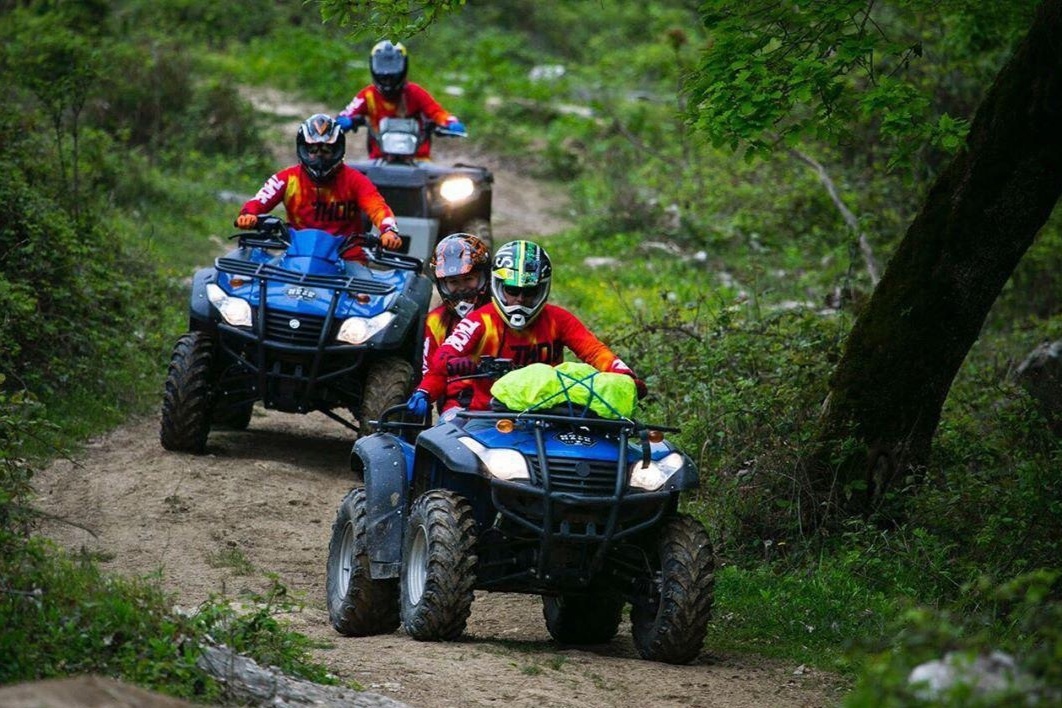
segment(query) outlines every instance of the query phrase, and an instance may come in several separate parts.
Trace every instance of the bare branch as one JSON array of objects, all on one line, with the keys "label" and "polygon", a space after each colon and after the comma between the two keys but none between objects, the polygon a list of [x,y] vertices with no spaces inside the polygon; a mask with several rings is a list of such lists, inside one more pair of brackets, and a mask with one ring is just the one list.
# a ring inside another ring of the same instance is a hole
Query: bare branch
[{"label": "bare branch", "polygon": [[866,235],[859,227],[858,220],[840,196],[835,184],[823,165],[810,156],[794,148],[790,148],[789,153],[815,170],[832,201],[853,233],[857,235],[859,248],[863,256],[867,271],[872,285],[876,286],[880,278],[880,269]]}]

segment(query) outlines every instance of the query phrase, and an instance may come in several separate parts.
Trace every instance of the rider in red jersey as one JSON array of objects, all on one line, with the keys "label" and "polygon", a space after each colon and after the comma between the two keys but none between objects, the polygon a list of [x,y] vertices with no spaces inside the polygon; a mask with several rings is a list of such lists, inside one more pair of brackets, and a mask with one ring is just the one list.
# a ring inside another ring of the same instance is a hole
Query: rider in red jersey
[{"label": "rider in red jersey", "polygon": [[[384,248],[395,250],[401,247],[394,214],[374,185],[363,174],[344,164],[345,138],[338,124],[328,115],[315,114],[300,125],[296,140],[298,164],[284,169],[271,176],[254,197],[245,203],[235,221],[236,227],[248,229],[256,225],[258,215],[266,214],[283,201],[289,224],[296,229],[315,228],[343,237],[361,235],[365,229],[364,219],[366,215],[379,230]],[[358,238],[342,253],[343,259],[364,261],[366,256]]]}]

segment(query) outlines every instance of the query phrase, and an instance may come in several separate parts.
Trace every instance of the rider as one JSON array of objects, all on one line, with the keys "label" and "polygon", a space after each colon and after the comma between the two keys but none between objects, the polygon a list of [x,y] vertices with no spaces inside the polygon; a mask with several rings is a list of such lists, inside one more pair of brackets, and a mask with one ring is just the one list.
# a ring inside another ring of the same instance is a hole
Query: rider
[{"label": "rider", "polygon": [[296,138],[298,164],[286,168],[270,177],[254,197],[245,203],[235,221],[237,228],[254,229],[259,215],[268,213],[282,200],[290,225],[296,229],[320,229],[339,237],[354,236],[353,242],[341,253],[345,260],[365,261],[366,255],[362,247],[364,227],[363,214],[379,229],[382,246],[387,249],[396,250],[401,247],[394,214],[374,185],[361,173],[343,163],[345,138],[338,124],[327,114],[314,114],[299,126]]},{"label": "rider", "polygon": [[[562,362],[565,346],[585,362],[602,371],[625,374],[634,378],[639,397],[646,395],[646,386],[626,364],[603,343],[574,315],[566,309],[547,303],[551,284],[552,266],[546,251],[532,241],[518,240],[503,244],[494,255],[490,284],[492,302],[475,310],[458,323],[431,360],[419,386],[406,403],[408,410],[421,417],[426,415],[430,401],[438,400],[447,390],[447,378],[474,374],[479,358],[489,356],[511,359],[517,367],[539,362],[555,365]],[[489,410],[491,381],[486,378],[471,379],[473,395],[468,410]]]},{"label": "rider", "polygon": [[[475,309],[490,302],[490,253],[486,245],[476,236],[466,233],[453,233],[440,240],[430,262],[430,270],[443,303],[429,312],[425,324],[423,375],[428,374],[430,362],[442,343],[452,332],[457,323]],[[456,408],[466,408],[471,403],[473,390],[470,380],[453,379],[447,382],[445,396],[438,401],[441,413]]]},{"label": "rider", "polygon": [[[370,69],[372,84],[361,89],[337,117],[337,121],[345,132],[368,121],[369,128],[367,141],[368,155],[373,160],[383,155],[375,137],[378,133],[381,119],[389,117],[415,118],[423,124],[429,121],[454,133],[465,135],[465,127],[458,118],[446,110],[421,86],[411,81],[407,81],[408,61],[407,51],[403,44],[385,40],[377,43],[372,49],[370,55]],[[430,131],[415,153],[415,159],[429,159],[431,150]]]}]

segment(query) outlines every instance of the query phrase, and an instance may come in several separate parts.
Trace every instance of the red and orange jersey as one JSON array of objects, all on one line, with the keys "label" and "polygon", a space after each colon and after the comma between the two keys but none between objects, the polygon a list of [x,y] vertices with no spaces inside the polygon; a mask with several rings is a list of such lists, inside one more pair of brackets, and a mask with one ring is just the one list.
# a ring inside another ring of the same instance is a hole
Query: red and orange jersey
[{"label": "red and orange jersey", "polygon": [[[602,371],[627,373],[631,370],[572,313],[556,305],[547,304],[529,328],[519,331],[509,328],[492,302],[476,310],[454,326],[453,330],[430,360],[419,388],[424,390],[433,401],[447,392],[446,362],[453,357],[471,357],[475,359],[486,356],[511,359],[518,368],[533,363],[560,364],[563,360],[566,347],[583,361]],[[489,409],[491,379],[479,378],[465,381],[472,386],[474,394],[468,408],[475,410]]]},{"label": "red and orange jersey", "polygon": [[[259,215],[267,213],[283,201],[287,215],[287,221],[296,229],[314,228],[323,230],[338,236],[363,233],[365,229],[363,218],[365,214],[380,231],[396,225],[394,214],[374,185],[361,172],[342,164],[332,179],[322,184],[315,183],[299,164],[284,169],[269,178],[254,197],[245,203],[240,212]],[[365,258],[360,246],[345,253],[344,258],[359,260]]]},{"label": "red and orange jersey", "polygon": [[[426,375],[429,370],[429,365],[442,343],[451,333],[461,318],[447,305],[443,304],[430,311],[426,317],[424,342],[422,375]],[[450,379],[446,382],[445,396],[438,401],[440,411],[460,406],[467,406],[472,397],[473,391],[472,382],[468,380]]]},{"label": "red and orange jersey", "polygon": [[[429,92],[416,83],[406,82],[402,95],[397,101],[391,101],[385,98],[373,84],[362,89],[338,115],[348,117],[365,116],[372,133],[378,132],[380,120],[387,117],[422,117],[443,127],[452,116],[432,97]],[[375,159],[383,155],[370,133],[368,141],[369,157]],[[415,158],[426,158],[430,157],[430,141],[425,141],[418,149]]]}]

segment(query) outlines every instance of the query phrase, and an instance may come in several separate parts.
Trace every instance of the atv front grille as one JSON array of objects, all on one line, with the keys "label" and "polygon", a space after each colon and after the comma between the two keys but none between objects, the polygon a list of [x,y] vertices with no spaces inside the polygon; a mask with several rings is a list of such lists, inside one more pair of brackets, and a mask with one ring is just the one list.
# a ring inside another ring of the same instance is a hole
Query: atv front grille
[{"label": "atv front grille", "polygon": [[378,190],[396,215],[400,216],[427,217],[427,205],[424,192],[420,187],[412,188],[397,187],[384,185],[378,185]]},{"label": "atv front grille", "polygon": [[[551,491],[607,496],[614,494],[616,490],[617,462],[612,461],[598,461],[576,460],[564,458],[549,458],[547,461]],[[540,484],[544,481],[538,458],[531,458],[531,463],[534,476]]]},{"label": "atv front grille", "polygon": [[315,316],[295,315],[279,312],[267,311],[265,326],[265,339],[291,345],[317,347],[324,324],[324,318]]}]

